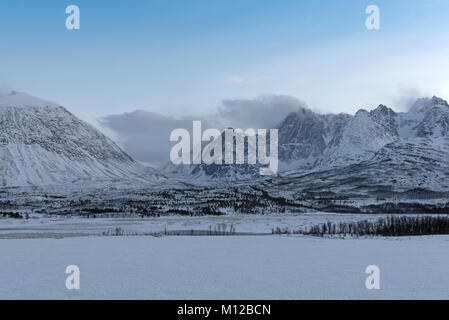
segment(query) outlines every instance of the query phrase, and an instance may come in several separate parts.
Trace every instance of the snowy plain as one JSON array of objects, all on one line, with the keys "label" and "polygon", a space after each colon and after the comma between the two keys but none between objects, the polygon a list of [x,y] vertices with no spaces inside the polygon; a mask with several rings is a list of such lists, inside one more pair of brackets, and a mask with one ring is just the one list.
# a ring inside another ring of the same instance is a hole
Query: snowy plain
[{"label": "snowy plain", "polygon": [[309,213],[292,214],[246,215],[234,214],[219,216],[182,216],[178,215],[142,218],[136,217],[86,218],[74,216],[69,218],[65,217],[35,215],[30,219],[8,219],[0,218],[0,239],[50,238],[57,238],[87,236],[101,236],[103,232],[112,231],[116,228],[120,228],[125,234],[140,235],[168,231],[191,230],[213,230],[220,225],[226,225],[228,229],[232,225],[237,233],[244,233],[271,234],[273,228],[287,228],[292,231],[315,225],[321,223],[366,220],[374,220],[387,215],[375,214],[364,214],[313,212]]},{"label": "snowy plain", "polygon": [[[66,235],[69,224],[76,233],[90,225],[93,234],[112,225],[109,219],[80,219],[77,224],[72,221],[54,221],[50,224],[44,222],[41,226],[41,237],[26,239],[30,227],[39,228],[39,220],[28,220],[30,226],[23,228],[27,221],[1,220],[0,225],[3,231],[7,225],[16,229],[22,224],[22,229],[13,232],[23,232],[23,238],[0,239],[0,299],[449,299],[449,275],[446,270],[449,263],[449,236],[437,236],[386,238],[366,238],[336,239],[305,236],[254,235],[242,236],[161,236],[123,236],[115,237]],[[190,228],[194,225],[211,223],[215,218],[202,218],[168,217],[141,222],[134,221],[127,226],[121,221],[115,222],[130,230],[148,230],[149,226],[156,230],[163,226],[170,225],[176,230],[182,226]],[[268,216],[241,218],[239,230],[268,232],[280,222],[302,224],[307,217],[290,216],[284,220],[273,214],[270,225]],[[81,290],[67,290],[65,286],[66,275],[65,270],[68,265],[78,265],[81,273]],[[380,268],[380,290],[369,290],[365,288],[366,266],[375,264]],[[63,231],[60,239],[45,235],[45,227]],[[255,225],[252,229],[243,227]],[[234,217],[221,217],[228,220]]]}]

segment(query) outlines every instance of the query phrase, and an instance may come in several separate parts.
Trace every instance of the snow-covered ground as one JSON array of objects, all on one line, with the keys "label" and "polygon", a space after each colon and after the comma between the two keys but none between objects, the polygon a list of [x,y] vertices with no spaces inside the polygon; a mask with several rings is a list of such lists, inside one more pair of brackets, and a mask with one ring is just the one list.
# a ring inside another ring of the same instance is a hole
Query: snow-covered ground
[{"label": "snow-covered ground", "polygon": [[[449,237],[443,236],[407,238],[357,239],[346,240],[288,236],[236,236],[234,237],[90,237],[55,239],[2,240],[0,247],[0,299],[45,299],[49,298],[66,299],[94,298],[99,299],[314,299],[449,299],[449,275],[446,270],[449,263]],[[372,263],[380,267],[380,290],[367,290],[365,286],[365,268]],[[65,270],[68,265],[76,265],[80,268],[81,290],[67,290],[65,286],[66,275]]]},{"label": "snow-covered ground", "polygon": [[119,227],[126,234],[144,234],[167,231],[191,230],[209,230],[224,224],[229,229],[232,224],[237,233],[271,233],[273,228],[288,228],[292,230],[299,230],[306,226],[310,226],[329,221],[336,222],[379,219],[383,215],[375,214],[350,214],[310,212],[312,213],[291,214],[249,215],[199,216],[195,217],[185,216],[170,216],[143,218],[132,217],[128,218],[89,218],[73,217],[69,218],[61,217],[45,217],[26,219],[0,219],[0,239],[48,238],[58,238],[82,236],[96,236]]},{"label": "snow-covered ground", "polygon": [[[101,219],[69,218],[45,218],[24,220],[0,219],[0,299],[95,299],[419,299],[449,299],[449,275],[446,270],[449,263],[449,236],[427,236],[423,237],[334,239],[303,236],[285,236],[271,235],[271,229],[277,227],[294,229],[327,221],[350,221],[379,218],[379,215],[312,213],[292,215],[233,215],[217,217],[188,217],[174,216],[155,218]],[[170,230],[205,230],[220,224],[233,225],[237,232],[250,233],[245,236],[159,236],[101,236],[102,232],[119,227],[127,233],[140,234]],[[67,265],[77,265],[81,272],[81,290],[67,290],[65,286]],[[365,286],[367,265],[376,265],[380,267],[381,290],[367,290]]]}]

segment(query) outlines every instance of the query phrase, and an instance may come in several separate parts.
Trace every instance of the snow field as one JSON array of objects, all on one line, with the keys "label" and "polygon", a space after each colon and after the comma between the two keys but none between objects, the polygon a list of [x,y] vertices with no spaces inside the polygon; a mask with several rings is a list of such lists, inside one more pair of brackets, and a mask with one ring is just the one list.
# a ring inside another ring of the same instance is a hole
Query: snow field
[{"label": "snow field", "polygon": [[[0,251],[0,299],[246,299],[449,299],[449,275],[446,270],[449,263],[449,236],[339,240],[322,238],[285,236],[236,236],[229,237],[98,237],[54,239],[12,240],[1,240]],[[67,290],[65,286],[66,275],[65,270],[68,265],[77,265],[80,269],[81,290]],[[366,266],[375,264],[380,268],[380,290],[369,290],[365,288]]]}]

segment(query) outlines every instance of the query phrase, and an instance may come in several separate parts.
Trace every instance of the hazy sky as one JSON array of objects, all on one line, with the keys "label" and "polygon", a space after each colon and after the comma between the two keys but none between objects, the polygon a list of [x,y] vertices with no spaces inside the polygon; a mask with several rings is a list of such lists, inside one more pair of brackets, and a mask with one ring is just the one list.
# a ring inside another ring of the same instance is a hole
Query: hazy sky
[{"label": "hazy sky", "polygon": [[[262,94],[285,94],[297,97],[316,110],[331,112],[353,112],[360,106],[368,108],[382,103],[392,105],[411,95],[439,95],[449,99],[449,0],[395,0],[371,1],[349,0],[281,0],[134,0],[130,1],[54,0],[31,1],[27,0],[2,0],[0,4],[0,86],[9,87],[60,103],[82,118],[91,122],[98,117],[141,109],[168,115],[205,113],[216,109],[223,99],[250,99]],[[65,27],[66,5],[77,4],[81,11],[81,30],[68,31]],[[365,29],[365,8],[371,4],[380,6],[381,30]]]}]

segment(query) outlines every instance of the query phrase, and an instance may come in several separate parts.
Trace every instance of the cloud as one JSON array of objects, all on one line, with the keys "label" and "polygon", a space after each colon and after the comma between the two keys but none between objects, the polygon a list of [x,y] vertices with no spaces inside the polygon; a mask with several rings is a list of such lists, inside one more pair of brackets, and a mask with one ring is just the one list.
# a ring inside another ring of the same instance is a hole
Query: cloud
[{"label": "cloud", "polygon": [[193,120],[202,120],[203,130],[207,128],[215,128],[222,130],[229,127],[247,129],[247,128],[262,129],[274,128],[290,113],[306,107],[306,104],[293,97],[284,95],[268,95],[252,99],[224,99],[221,104],[212,114],[205,116],[194,115],[186,117],[171,117],[143,110],[117,115],[110,115],[97,120],[102,127],[112,132],[115,139],[124,149],[128,153],[137,160],[155,165],[163,165],[169,161],[169,154],[172,144],[169,140],[169,136],[172,130],[179,128],[184,128],[191,132]]},{"label": "cloud", "polygon": [[240,83],[245,82],[245,79],[240,77],[233,77],[229,78],[226,82],[233,83]]},{"label": "cloud", "polygon": [[424,96],[424,95],[420,89],[416,87],[412,86],[408,87],[402,86],[398,89],[399,93],[397,97],[393,100],[394,106],[393,106],[396,111],[408,111],[416,101],[419,98]]},{"label": "cloud", "polygon": [[273,128],[279,124],[289,113],[297,111],[302,108],[307,108],[307,104],[294,97],[286,95],[268,95],[262,96],[255,99],[227,99],[222,101],[222,105],[217,109],[217,115],[220,123],[225,127],[242,128],[263,128],[268,129]]},{"label": "cloud", "polygon": [[114,133],[115,140],[122,146],[124,150],[137,160],[155,165],[161,165],[167,162],[171,146],[170,147],[169,136],[171,131],[177,128],[191,128],[192,124],[193,118],[177,118],[164,116],[159,114],[142,110],[138,110],[133,112],[116,115],[109,115],[98,120],[100,125],[110,130]]},{"label": "cloud", "polygon": [[235,76],[233,77],[227,78],[225,82],[235,84],[237,84],[251,82],[265,80],[269,79],[269,77],[264,76],[250,77],[246,77]]}]

